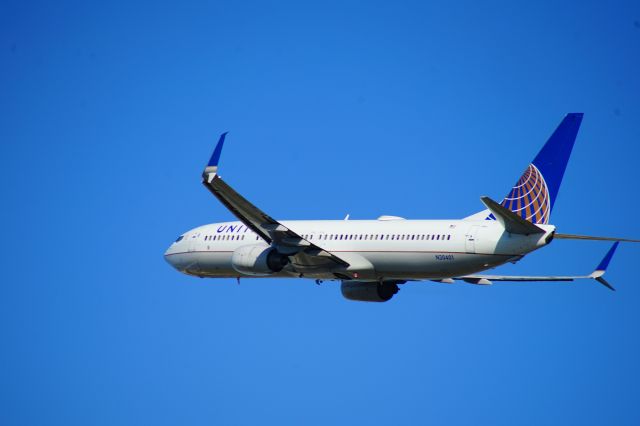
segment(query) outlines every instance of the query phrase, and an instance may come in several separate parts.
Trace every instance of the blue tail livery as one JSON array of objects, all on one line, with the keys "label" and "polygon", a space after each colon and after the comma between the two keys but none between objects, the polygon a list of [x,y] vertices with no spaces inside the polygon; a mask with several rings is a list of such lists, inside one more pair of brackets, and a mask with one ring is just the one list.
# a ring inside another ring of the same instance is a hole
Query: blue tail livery
[{"label": "blue tail livery", "polygon": [[[550,215],[554,205],[584,113],[568,113],[556,129],[533,161],[527,168],[506,197],[502,200],[501,205],[534,224],[549,224]],[[486,219],[491,220],[495,219],[492,213]]]}]

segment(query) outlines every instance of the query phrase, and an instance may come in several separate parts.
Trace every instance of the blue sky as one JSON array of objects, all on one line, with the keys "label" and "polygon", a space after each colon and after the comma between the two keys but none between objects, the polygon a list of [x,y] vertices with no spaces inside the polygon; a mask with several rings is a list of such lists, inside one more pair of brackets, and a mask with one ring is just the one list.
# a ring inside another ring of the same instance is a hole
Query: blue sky
[{"label": "blue sky", "polygon": [[[201,185],[199,175],[220,133],[230,131],[221,161],[224,178],[260,208],[279,219],[372,218],[388,213],[413,218],[459,218],[482,209],[479,196],[503,197],[567,111],[586,114],[551,220],[561,232],[639,237],[637,179],[640,132],[640,5],[636,2],[217,2],[174,3],[3,2],[0,6],[0,151],[4,235],[0,306],[0,423],[8,425],[160,425],[347,424],[638,425],[640,346],[638,335],[640,294],[636,268],[640,247],[622,244],[607,275],[618,291],[610,292],[593,282],[570,284],[498,284],[488,288],[422,283],[406,285],[390,304],[360,304],[342,300],[338,284],[295,280],[201,280],[178,274],[165,263],[161,254],[176,236],[193,226],[233,218]],[[555,241],[551,246],[499,271],[512,274],[589,273],[609,247],[607,243]]]}]

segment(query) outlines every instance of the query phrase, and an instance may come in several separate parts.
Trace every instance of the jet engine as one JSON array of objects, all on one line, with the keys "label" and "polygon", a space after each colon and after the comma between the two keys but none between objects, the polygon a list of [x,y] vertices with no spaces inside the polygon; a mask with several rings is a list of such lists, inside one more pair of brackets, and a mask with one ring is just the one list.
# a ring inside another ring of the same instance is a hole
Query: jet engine
[{"label": "jet engine", "polygon": [[365,282],[343,281],[341,287],[342,295],[347,299],[357,301],[380,302],[385,302],[391,299],[399,290],[396,282],[378,283],[380,282]]},{"label": "jet engine", "polygon": [[278,252],[276,249],[262,245],[249,245],[239,247],[233,252],[231,262],[233,268],[237,271],[243,274],[257,276],[267,276],[281,271],[289,262],[288,256]]}]

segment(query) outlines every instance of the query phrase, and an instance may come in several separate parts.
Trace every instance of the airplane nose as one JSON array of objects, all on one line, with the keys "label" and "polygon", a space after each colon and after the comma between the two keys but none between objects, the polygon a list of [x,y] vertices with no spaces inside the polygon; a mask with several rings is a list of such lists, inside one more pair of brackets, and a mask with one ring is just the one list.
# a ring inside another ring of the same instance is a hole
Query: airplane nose
[{"label": "airplane nose", "polygon": [[180,245],[180,244],[173,243],[169,248],[165,251],[164,256],[165,261],[175,269],[180,272],[187,273],[186,271],[192,268],[195,263],[191,253],[185,253]]},{"label": "airplane nose", "polygon": [[180,267],[179,256],[176,255],[176,250],[174,250],[174,244],[172,244],[172,245],[168,247],[164,254],[164,258],[166,262],[174,268],[178,270],[182,269]]}]

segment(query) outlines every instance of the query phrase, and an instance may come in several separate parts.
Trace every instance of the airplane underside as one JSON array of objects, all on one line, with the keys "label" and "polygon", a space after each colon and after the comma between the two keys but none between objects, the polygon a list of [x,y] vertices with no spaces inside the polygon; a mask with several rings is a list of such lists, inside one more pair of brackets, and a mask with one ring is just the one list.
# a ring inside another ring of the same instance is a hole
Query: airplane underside
[{"label": "airplane underside", "polygon": [[191,252],[174,254],[172,262],[180,267],[184,273],[204,278],[262,278],[266,277],[281,278],[308,278],[322,280],[350,280],[373,281],[400,280],[406,281],[423,280],[441,280],[483,271],[510,262],[514,262],[520,257],[509,255],[453,253],[379,253],[373,255],[369,253],[356,253],[366,257],[374,267],[373,275],[364,276],[348,274],[344,271],[330,270],[302,273],[285,268],[281,271],[262,275],[243,274],[234,269],[232,262],[232,252]]}]

